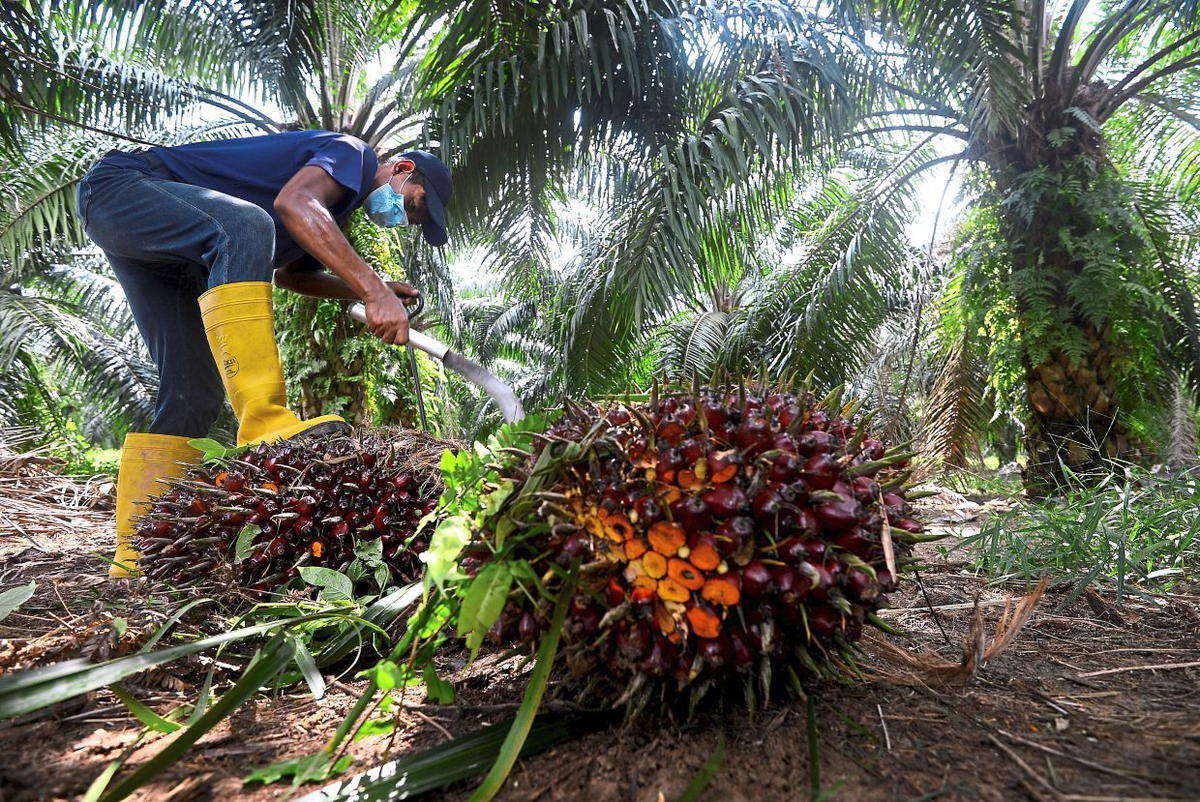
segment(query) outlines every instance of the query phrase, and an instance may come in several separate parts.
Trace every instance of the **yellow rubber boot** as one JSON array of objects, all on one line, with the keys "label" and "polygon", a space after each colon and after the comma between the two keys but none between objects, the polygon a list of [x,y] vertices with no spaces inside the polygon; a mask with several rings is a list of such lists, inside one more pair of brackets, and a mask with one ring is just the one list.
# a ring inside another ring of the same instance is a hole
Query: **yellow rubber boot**
[{"label": "yellow rubber boot", "polygon": [[218,286],[204,293],[198,299],[209,345],[239,424],[237,445],[286,439],[320,426],[331,433],[351,430],[342,418],[333,414],[302,421],[287,408],[283,372],[275,336],[270,282],[237,282]]},{"label": "yellow rubber boot", "polygon": [[110,565],[109,577],[127,577],[136,572],[139,555],[130,540],[135,529],[133,518],[145,510],[139,508],[152,496],[167,489],[159,480],[182,476],[191,464],[199,459],[200,453],[187,444],[190,438],[168,435],[129,433],[125,438],[122,450],[117,483],[116,522],[117,545],[114,561],[119,564]]}]

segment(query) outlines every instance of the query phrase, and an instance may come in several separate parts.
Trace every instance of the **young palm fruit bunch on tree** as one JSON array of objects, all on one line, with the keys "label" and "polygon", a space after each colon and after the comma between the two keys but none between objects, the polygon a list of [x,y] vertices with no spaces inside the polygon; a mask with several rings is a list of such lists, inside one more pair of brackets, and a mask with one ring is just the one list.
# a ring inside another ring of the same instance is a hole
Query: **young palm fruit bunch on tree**
[{"label": "young palm fruit bunch on tree", "polygon": [[315,442],[286,442],[258,445],[233,457],[225,457],[200,463],[149,504],[134,537],[142,569],[149,578],[181,585],[216,582],[264,593],[305,585],[302,568],[315,565],[347,572],[356,580],[369,573],[378,587],[411,581],[421,574],[418,556],[427,546],[425,537],[414,536],[420,519],[435,510],[442,486],[438,460],[442,450],[455,445],[413,432],[398,432],[392,437],[372,433],[362,438],[343,437]]},{"label": "young palm fruit bunch on tree", "polygon": [[[576,676],[587,680],[603,699],[631,701],[691,685],[695,699],[741,672],[768,694],[772,678],[854,667],[850,646],[869,622],[887,628],[875,614],[897,586],[896,565],[903,566],[924,527],[910,516],[903,471],[911,454],[891,452],[831,400],[822,408],[807,397],[785,392],[751,394],[708,391],[653,400],[645,405],[571,410],[548,429],[542,446],[526,466],[528,477],[546,476],[546,452],[568,454],[553,482],[539,481],[531,520],[519,521],[531,534],[525,558],[552,594],[574,565],[575,588],[562,631],[561,653]],[[535,643],[550,621],[551,602],[514,591],[488,636],[495,644]],[[462,562],[465,572],[478,571],[494,550],[476,545]]]}]

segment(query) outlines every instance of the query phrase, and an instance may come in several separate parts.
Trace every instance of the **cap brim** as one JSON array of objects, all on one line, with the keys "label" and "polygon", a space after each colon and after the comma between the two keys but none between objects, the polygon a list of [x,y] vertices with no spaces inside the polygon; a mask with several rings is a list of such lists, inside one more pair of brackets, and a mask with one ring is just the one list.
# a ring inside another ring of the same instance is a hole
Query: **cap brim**
[{"label": "cap brim", "polygon": [[436,247],[440,247],[446,244],[448,240],[444,212],[444,205],[438,193],[427,188],[424,199],[426,208],[430,220],[422,224],[423,236],[428,243]]}]

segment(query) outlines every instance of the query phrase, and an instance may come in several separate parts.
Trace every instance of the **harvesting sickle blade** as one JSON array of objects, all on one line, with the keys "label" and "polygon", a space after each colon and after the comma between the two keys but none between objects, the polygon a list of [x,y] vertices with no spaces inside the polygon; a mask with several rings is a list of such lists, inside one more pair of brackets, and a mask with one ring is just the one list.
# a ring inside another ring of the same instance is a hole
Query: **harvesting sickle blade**
[{"label": "harvesting sickle blade", "polygon": [[[524,418],[523,407],[509,386],[496,377],[479,364],[453,351],[446,345],[422,332],[409,329],[409,344],[440,360],[447,368],[454,371],[486,392],[497,404],[506,422],[515,422]],[[361,303],[353,303],[348,310],[351,317],[362,323],[366,322],[365,306]]]}]

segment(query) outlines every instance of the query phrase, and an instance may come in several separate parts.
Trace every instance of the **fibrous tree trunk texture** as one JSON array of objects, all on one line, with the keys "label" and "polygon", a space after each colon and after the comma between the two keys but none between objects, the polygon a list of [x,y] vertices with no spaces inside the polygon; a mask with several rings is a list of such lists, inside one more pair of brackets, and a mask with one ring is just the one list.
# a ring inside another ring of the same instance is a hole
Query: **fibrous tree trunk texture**
[{"label": "fibrous tree trunk texture", "polygon": [[1025,434],[1025,445],[1028,461],[1024,477],[1028,491],[1042,495],[1052,493],[1067,482],[1067,471],[1079,478],[1110,470],[1114,460],[1128,459],[1132,453],[1132,445],[1126,429],[1120,419],[1117,398],[1118,392],[1112,372],[1114,352],[1109,325],[1099,329],[1082,323],[1086,331],[1087,347],[1085,356],[1077,362],[1061,350],[1055,350],[1041,364],[1027,364],[1026,377],[1030,415]]}]

